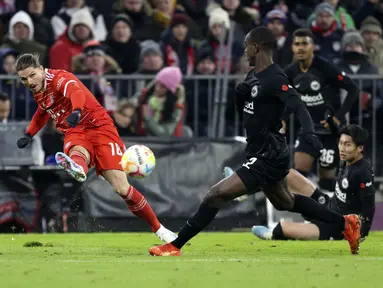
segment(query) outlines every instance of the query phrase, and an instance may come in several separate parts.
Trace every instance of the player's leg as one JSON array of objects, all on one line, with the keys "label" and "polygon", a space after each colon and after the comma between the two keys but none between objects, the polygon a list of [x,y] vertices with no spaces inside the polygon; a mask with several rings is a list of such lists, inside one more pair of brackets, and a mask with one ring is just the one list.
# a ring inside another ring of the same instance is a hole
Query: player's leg
[{"label": "player's leg", "polygon": [[[177,237],[174,233],[162,226],[153,210],[143,195],[128,182],[125,172],[118,170],[104,170],[103,173],[104,178],[110,183],[113,188],[121,197],[125,202],[128,208],[133,214],[147,222],[150,226],[153,232],[162,240],[166,242],[171,242]],[[106,165],[104,163],[100,165]]]},{"label": "player's leg", "polygon": [[93,166],[93,154],[94,152],[93,147],[87,139],[82,131],[74,131],[66,135],[64,141],[64,153],[60,152],[56,153],[55,157],[57,164],[65,170],[78,181],[83,182],[86,180],[86,175],[88,171],[88,167]]},{"label": "player's leg", "polygon": [[338,147],[337,143],[337,139],[332,135],[322,135],[321,140],[323,144],[323,149],[321,152],[321,156],[319,160],[320,167],[319,170],[319,182],[318,184],[321,189],[325,191],[333,192],[335,188],[336,178],[336,173],[340,160]]},{"label": "player's leg", "polygon": [[299,194],[307,197],[311,197],[313,199],[317,202],[324,205],[328,204],[330,198],[313,184],[310,180],[305,177],[300,173],[294,169],[290,169],[287,178],[288,190],[295,194]]},{"label": "player's leg", "polygon": [[252,229],[253,234],[259,238],[265,240],[287,240],[291,239],[300,240],[319,240],[320,234],[319,227],[312,223],[299,223],[287,221],[282,221],[284,222],[279,222],[277,226],[273,229],[269,229],[263,226],[254,226]]},{"label": "player's leg", "polygon": [[325,206],[318,203],[311,198],[300,195],[293,194],[288,191],[286,180],[285,179],[275,184],[263,186],[263,191],[274,207],[278,210],[294,212],[299,213],[306,217],[334,225],[339,231],[343,231],[344,236],[349,242],[353,254],[357,253],[359,248],[360,236],[360,220],[358,216],[354,214],[343,216],[330,209]]},{"label": "player's leg", "polygon": [[180,249],[191,239],[208,226],[210,222],[214,219],[220,208],[223,203],[236,198],[246,193],[246,187],[236,172],[230,176],[222,180],[218,183],[210,188],[198,210],[187,222],[185,226],[180,231],[177,238],[171,243],[152,247],[149,251],[150,254],[156,256],[180,256]]},{"label": "player's leg", "polygon": [[307,177],[311,171],[314,159],[312,156],[304,152],[295,152],[294,155],[294,168],[300,173],[304,176]]}]

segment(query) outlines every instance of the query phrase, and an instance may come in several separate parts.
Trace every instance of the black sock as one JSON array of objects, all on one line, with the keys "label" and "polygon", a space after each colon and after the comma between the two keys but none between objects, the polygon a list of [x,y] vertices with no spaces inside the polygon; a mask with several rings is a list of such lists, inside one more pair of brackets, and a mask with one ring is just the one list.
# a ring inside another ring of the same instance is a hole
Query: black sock
[{"label": "black sock", "polygon": [[174,246],[180,249],[192,238],[209,225],[209,224],[215,217],[219,209],[208,205],[209,204],[202,203],[199,208],[199,209],[193,217],[189,219],[185,225],[181,230],[178,235],[178,236],[172,243]]},{"label": "black sock", "polygon": [[334,191],[335,187],[336,181],[335,179],[319,179],[319,183],[318,184],[321,189],[329,191]]},{"label": "black sock", "polygon": [[316,188],[314,192],[311,196],[311,198],[320,204],[325,205],[327,205],[330,199],[328,195],[327,195],[317,188]]},{"label": "black sock", "polygon": [[296,171],[297,171],[302,175],[307,178],[309,174],[309,172],[301,171],[303,170],[296,169]]},{"label": "black sock", "polygon": [[272,233],[272,239],[275,240],[287,240],[289,239],[285,237],[281,226],[280,221],[274,229]]},{"label": "black sock", "polygon": [[290,212],[299,213],[308,218],[317,220],[332,224],[334,224],[338,227],[340,231],[343,231],[345,227],[345,221],[343,216],[328,208],[327,207],[316,202],[311,198],[300,195],[295,195],[294,205]]}]

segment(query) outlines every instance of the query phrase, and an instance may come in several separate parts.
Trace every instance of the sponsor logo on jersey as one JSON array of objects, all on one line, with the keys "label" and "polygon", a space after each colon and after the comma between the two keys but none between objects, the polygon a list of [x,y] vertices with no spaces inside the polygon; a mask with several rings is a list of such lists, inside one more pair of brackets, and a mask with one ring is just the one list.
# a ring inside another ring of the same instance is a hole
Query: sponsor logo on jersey
[{"label": "sponsor logo on jersey", "polygon": [[310,96],[306,94],[307,95],[301,95],[301,99],[304,103],[305,101],[306,106],[316,106],[324,104],[325,102],[321,93],[318,93],[320,94],[314,96]]},{"label": "sponsor logo on jersey", "polygon": [[58,81],[56,87],[57,91],[58,90],[62,87],[61,86],[65,79],[65,77],[61,77]]},{"label": "sponsor logo on jersey", "polygon": [[336,184],[335,191],[335,195],[341,202],[346,203],[347,194],[341,191],[339,187],[338,182]]},{"label": "sponsor logo on jersey", "polygon": [[244,111],[243,109],[243,111],[249,114],[253,115],[254,113],[254,106],[253,102],[249,102],[245,101]]},{"label": "sponsor logo on jersey", "polygon": [[372,185],[372,181],[365,183],[360,183],[360,188],[365,189],[363,188],[370,187]]}]

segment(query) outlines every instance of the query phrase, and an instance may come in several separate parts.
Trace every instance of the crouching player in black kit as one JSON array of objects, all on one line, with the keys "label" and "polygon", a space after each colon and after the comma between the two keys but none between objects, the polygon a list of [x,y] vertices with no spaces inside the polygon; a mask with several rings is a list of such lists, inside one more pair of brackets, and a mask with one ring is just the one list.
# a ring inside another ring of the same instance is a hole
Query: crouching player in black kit
[{"label": "crouching player in black kit", "polygon": [[[322,190],[333,191],[335,184],[336,170],[339,164],[339,156],[336,137],[330,132],[327,121],[323,117],[326,107],[331,107],[335,112],[333,119],[338,125],[345,120],[345,115],[350,109],[353,103],[357,98],[359,94],[358,86],[345,74],[328,61],[320,57],[314,56],[315,45],[313,41],[313,36],[310,30],[306,29],[299,29],[294,32],[293,37],[292,49],[294,56],[296,62],[285,68],[285,72],[293,86],[298,91],[310,114],[313,120],[316,134],[321,140],[323,148],[320,154],[310,144],[306,142],[304,137],[298,134],[295,145],[294,164],[296,170],[306,177],[311,172],[314,161],[319,158],[319,186]],[[347,90],[347,96],[341,106],[339,92],[340,88]],[[288,118],[286,112],[283,118]]]},{"label": "crouching player in black kit", "polygon": [[313,123],[307,110],[296,91],[290,86],[286,75],[280,67],[273,63],[273,51],[276,46],[276,40],[271,31],[265,27],[257,27],[249,32],[245,39],[245,53],[250,65],[256,67],[247,74],[245,81],[239,84],[236,90],[237,104],[244,116],[244,123],[247,135],[247,162],[232,175],[211,187],[195,215],[189,219],[178,235],[177,239],[166,245],[155,246],[149,249],[150,254],[156,256],[177,256],[181,254],[180,249],[192,238],[205,228],[215,217],[223,203],[227,202],[247,193],[257,191],[260,187],[276,209],[300,213],[308,217],[332,224],[337,227],[340,233],[344,233],[349,242],[353,254],[358,252],[360,233],[360,221],[358,216],[354,214],[343,216],[318,203],[311,198],[300,195],[294,195],[288,191],[285,177],[289,172],[289,150],[285,138],[279,131],[282,127],[281,120],[282,114],[286,105],[295,112],[303,128],[302,136],[314,149],[319,151],[322,147],[321,143],[314,133]]},{"label": "crouching player in black kit", "polygon": [[[347,214],[354,213],[360,215],[362,221],[361,232],[361,236],[363,240],[368,236],[375,210],[375,192],[373,180],[374,176],[370,164],[363,157],[364,145],[368,137],[368,132],[364,129],[356,125],[351,125],[341,130],[341,135],[338,146],[341,160],[344,161],[341,165],[338,176],[335,189],[335,195],[331,199],[328,207],[340,214]],[[278,240],[297,239],[302,240],[337,240],[344,239],[344,236],[337,227],[331,224],[315,220],[313,220],[309,223],[281,222],[272,230],[262,226],[254,226],[252,232],[261,239],[269,240],[273,239]],[[307,179],[296,178],[293,180],[297,185],[305,186]]]}]

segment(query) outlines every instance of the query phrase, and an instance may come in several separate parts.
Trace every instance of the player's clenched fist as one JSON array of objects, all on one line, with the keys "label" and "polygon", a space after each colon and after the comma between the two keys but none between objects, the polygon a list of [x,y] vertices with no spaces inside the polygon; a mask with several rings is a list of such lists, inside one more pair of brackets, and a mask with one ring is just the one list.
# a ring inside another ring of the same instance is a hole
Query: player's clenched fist
[{"label": "player's clenched fist", "polygon": [[32,136],[28,134],[25,134],[25,136],[20,138],[19,140],[18,138],[17,145],[20,150],[21,149],[25,147],[31,143],[32,141]]},{"label": "player's clenched fist", "polygon": [[78,123],[81,117],[81,113],[79,109],[74,110],[69,116],[68,116],[66,120],[69,126],[71,127],[75,127]]}]

